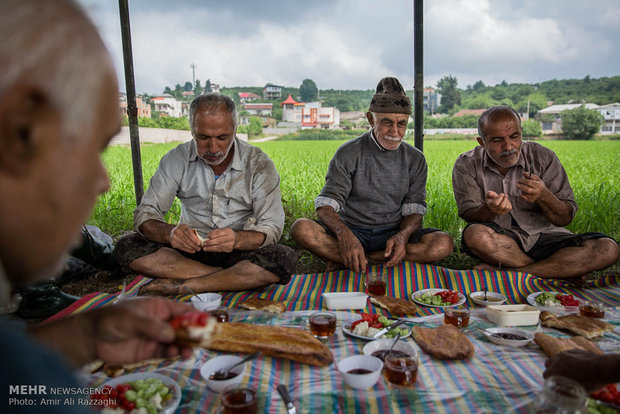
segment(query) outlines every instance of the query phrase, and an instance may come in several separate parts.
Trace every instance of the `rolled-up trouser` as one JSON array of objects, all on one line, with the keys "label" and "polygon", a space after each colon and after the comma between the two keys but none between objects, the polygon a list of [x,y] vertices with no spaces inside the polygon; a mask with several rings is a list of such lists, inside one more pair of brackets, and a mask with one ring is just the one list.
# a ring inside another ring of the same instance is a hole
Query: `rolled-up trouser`
[{"label": "rolled-up trouser", "polygon": [[[287,246],[279,244],[263,246],[256,250],[234,250],[230,253],[218,252],[207,252],[201,251],[194,253],[189,253],[176,249],[175,250],[187,258],[197,261],[209,266],[228,268],[241,261],[248,260],[253,263],[276,275],[280,278],[279,284],[287,284],[295,271],[298,258],[294,250]],[[133,232],[120,238],[116,244],[114,251],[114,257],[125,272],[132,273],[129,264],[136,259],[154,253],[162,247],[173,248],[168,244],[154,242],[137,233]]]}]

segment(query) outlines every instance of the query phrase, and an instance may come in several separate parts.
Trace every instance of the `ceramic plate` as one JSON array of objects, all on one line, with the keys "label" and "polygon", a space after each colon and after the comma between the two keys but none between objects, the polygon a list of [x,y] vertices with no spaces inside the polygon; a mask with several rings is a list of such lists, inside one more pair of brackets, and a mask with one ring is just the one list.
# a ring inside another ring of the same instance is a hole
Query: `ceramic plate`
[{"label": "ceramic plate", "polygon": [[417,300],[417,296],[418,297],[426,293],[430,293],[435,294],[439,292],[446,291],[450,291],[450,289],[439,289],[436,288],[432,289],[425,289],[414,292],[411,296],[411,299],[416,303],[423,306],[444,308],[453,307],[461,305],[466,302],[466,298],[462,293],[458,292],[459,299],[457,303],[451,305],[441,306],[427,304]]},{"label": "ceramic plate", "polygon": [[[351,324],[347,323],[342,325],[342,331],[346,334],[353,337],[364,340],[371,341],[380,338],[376,338],[364,336],[353,333],[352,329],[350,329]],[[412,335],[411,334],[411,329],[407,327],[406,327],[408,331],[406,335],[402,336],[401,335],[401,339],[407,338]],[[402,328],[403,326],[402,325],[397,328]]]},{"label": "ceramic plate", "polygon": [[[544,292],[536,292],[531,294],[527,296],[527,302],[531,305],[537,307],[545,307],[536,302],[536,298]],[[556,295],[559,293],[557,292],[546,292]],[[578,298],[574,298],[580,303],[583,301]],[[555,306],[552,307],[563,307],[563,305],[559,304]],[[575,308],[578,306],[572,306],[568,308]]]},{"label": "ceramic plate", "polygon": [[[534,337],[532,333],[520,329],[510,328],[489,328],[485,330],[485,334],[490,341],[499,345],[502,345],[514,347],[520,347],[525,346],[531,342]],[[510,339],[504,338],[497,336],[492,335],[494,334],[508,334],[521,336],[526,339],[521,340],[517,339]]]},{"label": "ceramic plate", "polygon": [[163,403],[163,409],[158,412],[165,414],[170,414],[174,413],[180,402],[181,398],[181,390],[178,384],[173,380],[165,376],[156,373],[142,372],[144,373],[139,373],[124,375],[113,379],[101,385],[103,386],[107,385],[114,387],[119,384],[134,382],[138,380],[143,380],[149,378],[155,378],[160,380],[170,388],[170,392],[173,398]]}]

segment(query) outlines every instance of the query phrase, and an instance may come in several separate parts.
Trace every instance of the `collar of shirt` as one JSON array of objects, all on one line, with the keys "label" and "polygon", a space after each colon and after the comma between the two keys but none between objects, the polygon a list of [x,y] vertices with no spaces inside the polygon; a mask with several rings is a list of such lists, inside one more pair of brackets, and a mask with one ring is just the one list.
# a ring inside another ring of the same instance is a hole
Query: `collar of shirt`
[{"label": "collar of shirt", "polygon": [[383,148],[377,140],[375,136],[374,131],[375,130],[371,129],[370,134],[372,141],[376,144],[380,151],[387,151],[384,147]]},{"label": "collar of shirt", "polygon": [[[231,168],[240,171],[243,169],[243,163],[241,159],[241,153],[240,146],[238,143],[236,135],[233,139],[233,143],[234,151],[233,158],[228,168]],[[198,155],[197,148],[197,144],[195,139],[192,139],[193,143],[191,147],[191,151],[189,159],[191,162],[198,159],[203,161],[207,165],[203,158]]]}]

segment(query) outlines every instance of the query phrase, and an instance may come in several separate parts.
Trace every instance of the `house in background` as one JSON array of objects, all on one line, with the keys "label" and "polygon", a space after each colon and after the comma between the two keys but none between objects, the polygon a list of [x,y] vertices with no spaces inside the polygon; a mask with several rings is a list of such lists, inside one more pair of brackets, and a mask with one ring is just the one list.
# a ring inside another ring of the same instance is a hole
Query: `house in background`
[{"label": "house in background", "polygon": [[263,90],[263,99],[266,100],[277,100],[281,99],[282,95],[281,94],[281,87],[270,83],[268,83]]},{"label": "house in background", "polygon": [[437,108],[441,103],[441,95],[433,88],[425,88],[423,94],[423,101],[424,111],[431,113],[429,114],[434,114]]},{"label": "house in background", "polygon": [[[574,109],[584,105],[587,109],[596,110],[600,107],[592,103],[581,104],[580,102],[575,104],[564,104],[552,105],[543,109],[538,112],[537,116],[539,119],[542,117],[541,125],[543,134],[562,134],[562,126],[561,113],[564,111]],[[550,115],[552,116],[545,116]]]},{"label": "house in background", "polygon": [[193,98],[195,95],[194,91],[183,91],[182,94],[183,97],[189,99],[193,99]]},{"label": "house in background", "polygon": [[220,85],[212,83],[210,83],[211,92],[214,93],[220,93]]},{"label": "house in background", "polygon": [[161,114],[165,116],[176,117],[182,117],[182,107],[181,102],[172,96],[168,94],[164,94],[159,96],[158,96],[151,99],[151,102],[153,102],[155,107],[155,111],[157,111]]},{"label": "house in background", "polygon": [[604,118],[604,123],[600,131],[601,134],[615,134],[620,133],[620,104],[618,102],[600,106],[596,109]]},{"label": "house in background", "polygon": [[[151,105],[143,101],[141,96],[137,94],[136,98],[137,114],[138,117],[146,117],[151,118]],[[127,115],[127,97],[125,93],[121,92],[119,95],[119,102],[121,114]]]},{"label": "house in background", "polygon": [[239,116],[241,125],[248,125],[250,117],[254,116],[258,116],[261,120],[264,126],[273,124],[275,120],[271,119],[273,103],[247,103],[243,105],[243,109],[244,113]]},{"label": "house in background", "polygon": [[300,103],[295,101],[289,93],[288,98],[281,103],[282,109],[282,121],[286,123],[290,123],[298,125],[303,129],[322,128],[326,129],[339,127],[340,123],[340,111],[334,107],[322,107],[321,102],[316,102]]},{"label": "house in background", "polygon": [[453,117],[457,117],[455,118],[462,117],[468,115],[475,115],[479,117],[486,109],[462,109],[453,115]]},{"label": "house in background", "polygon": [[240,104],[241,103],[251,102],[257,100],[261,97],[260,96],[250,92],[238,92]]}]

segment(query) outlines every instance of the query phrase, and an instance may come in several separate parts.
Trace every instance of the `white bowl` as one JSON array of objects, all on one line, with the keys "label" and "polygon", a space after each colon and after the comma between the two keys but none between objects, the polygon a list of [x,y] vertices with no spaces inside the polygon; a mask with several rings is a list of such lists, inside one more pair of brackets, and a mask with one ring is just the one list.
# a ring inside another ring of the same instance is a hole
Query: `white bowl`
[{"label": "white bowl", "polygon": [[[364,346],[363,351],[364,355],[371,356],[375,351],[389,350],[394,342],[394,338],[390,339],[379,339],[369,342]],[[399,340],[394,346],[393,350],[399,351],[411,356],[417,357],[417,352],[415,348],[411,345],[405,341]]]},{"label": "white bowl", "polygon": [[487,298],[486,302],[484,299],[485,291],[479,291],[477,292],[473,292],[469,294],[469,297],[477,304],[481,306],[496,305],[500,305],[504,303],[507,299],[505,295],[499,293],[487,291],[486,294]]},{"label": "white bowl", "polygon": [[227,368],[242,360],[242,357],[231,355],[223,355],[211,359],[203,364],[200,369],[201,376],[205,379],[209,388],[214,391],[219,393],[220,392],[227,387],[231,385],[240,383],[242,380],[246,369],[245,364],[240,365],[234,368],[231,372],[238,374],[234,377],[226,380],[214,380],[209,378],[213,373],[221,369]]},{"label": "white bowl", "polygon": [[[485,334],[490,341],[499,345],[504,345],[514,347],[520,347],[525,346],[533,340],[534,336],[532,333],[520,329],[512,328],[490,328],[485,331],[491,334]],[[493,333],[498,334],[508,334],[517,335],[526,338],[522,340],[514,339],[508,339],[499,337],[492,335]]]},{"label": "white bowl", "polygon": [[[355,355],[342,359],[338,364],[338,368],[342,375],[346,384],[355,389],[366,389],[374,386],[378,380],[384,363],[378,358],[365,355]],[[348,372],[355,369],[365,369],[370,371],[370,373],[364,374],[353,374]]]},{"label": "white bowl", "polygon": [[350,309],[363,309],[366,307],[368,295],[361,292],[327,292],[322,294],[326,307],[331,310]]},{"label": "white bowl", "polygon": [[220,294],[212,293],[203,293],[191,297],[191,301],[192,305],[198,310],[203,311],[207,311],[217,309],[220,305],[222,297]]}]

